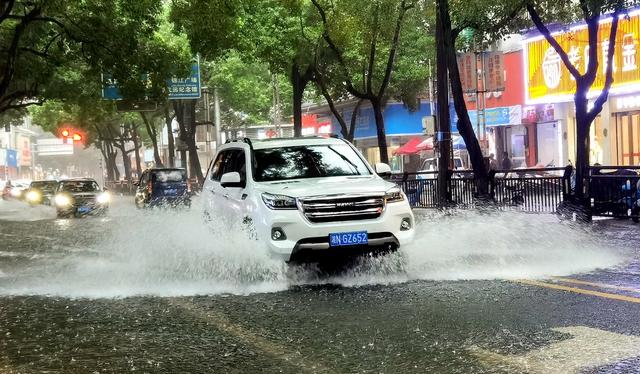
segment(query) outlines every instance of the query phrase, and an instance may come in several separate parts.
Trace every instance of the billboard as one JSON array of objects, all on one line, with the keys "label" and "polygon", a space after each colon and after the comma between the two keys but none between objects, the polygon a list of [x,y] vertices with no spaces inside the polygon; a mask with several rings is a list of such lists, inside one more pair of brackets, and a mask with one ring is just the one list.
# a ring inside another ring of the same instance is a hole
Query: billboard
[{"label": "billboard", "polygon": [[[576,88],[575,80],[563,63],[560,57],[541,34],[524,41],[524,66],[526,90],[526,102],[530,104],[572,101]],[[640,35],[640,11],[635,11],[620,17],[613,60],[614,82],[610,93],[620,93],[640,91],[640,73],[637,54]],[[567,53],[570,61],[580,73],[584,74],[588,63],[589,47],[588,42],[589,38],[586,25],[579,24],[552,34]],[[609,37],[611,29],[611,17],[601,19],[598,36],[598,60],[599,64],[596,79],[589,94],[593,97],[600,93],[604,86],[607,65],[605,61],[609,46]]]}]

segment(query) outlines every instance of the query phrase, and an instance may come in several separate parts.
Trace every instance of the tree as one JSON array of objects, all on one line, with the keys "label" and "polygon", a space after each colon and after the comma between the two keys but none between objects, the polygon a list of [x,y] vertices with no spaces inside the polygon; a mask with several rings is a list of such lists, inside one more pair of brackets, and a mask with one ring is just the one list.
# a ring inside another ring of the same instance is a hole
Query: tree
[{"label": "tree", "polygon": [[[525,4],[523,0],[512,0],[487,2],[479,1],[465,1],[457,0],[451,1],[451,8],[448,0],[438,0],[438,7],[442,10],[439,14],[442,29],[441,33],[444,45],[444,61],[436,62],[446,64],[455,110],[458,117],[457,129],[465,142],[470,158],[479,195],[486,196],[489,191],[489,177],[480,145],[470,120],[466,106],[457,59],[457,53],[463,49],[456,44],[460,35],[465,29],[470,28],[474,30],[480,43],[480,48],[485,48],[509,31],[522,29],[522,23],[518,16]],[[441,163],[441,172],[448,173],[448,165]]]},{"label": "tree", "polygon": [[[536,27],[560,58],[576,83],[576,92],[574,96],[574,100],[576,115],[576,172],[575,197],[578,203],[587,205],[585,190],[585,178],[588,174],[590,145],[590,128],[593,121],[602,110],[604,104],[608,98],[609,91],[613,82],[613,58],[616,47],[618,25],[620,16],[626,7],[626,1],[620,0],[578,0],[577,5],[587,27],[589,51],[586,66],[583,73],[582,67],[574,64],[568,54],[553,35],[543,20],[540,12],[543,8],[543,4],[531,1],[526,5],[527,11]],[[611,28],[607,39],[608,43],[607,53],[603,57],[605,69],[605,79],[604,86],[601,92],[596,98],[590,110],[587,96],[597,78],[599,63],[599,42],[598,38],[601,18],[606,12],[612,12]],[[575,3],[563,4],[569,6]],[[549,15],[552,19],[554,15]]]},{"label": "tree", "polygon": [[143,0],[132,3],[127,0],[89,0],[81,2],[73,2],[61,0],[38,1],[16,0],[7,0],[0,2],[0,113],[12,109],[21,109],[34,104],[38,104],[60,92],[51,80],[58,69],[75,64],[79,60],[87,61],[89,66],[99,74],[107,67],[124,82],[132,81],[130,72],[126,70],[131,59],[136,58],[137,41],[156,27],[156,16],[161,4],[161,0]]},{"label": "tree", "polygon": [[318,0],[312,1],[322,21],[322,37],[337,60],[345,88],[352,96],[371,102],[376,124],[380,160],[385,163],[389,162],[383,112],[400,42],[401,32],[407,12],[416,7],[415,2],[404,0],[399,2],[391,1],[346,1],[334,2],[331,6]]}]

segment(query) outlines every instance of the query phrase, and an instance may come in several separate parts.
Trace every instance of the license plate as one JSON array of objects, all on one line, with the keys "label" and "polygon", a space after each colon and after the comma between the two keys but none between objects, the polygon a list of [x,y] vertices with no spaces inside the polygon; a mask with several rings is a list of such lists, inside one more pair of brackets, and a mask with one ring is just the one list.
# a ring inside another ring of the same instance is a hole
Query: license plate
[{"label": "license plate", "polygon": [[91,208],[90,207],[82,206],[84,207],[79,207],[78,210],[79,213],[85,213],[90,212]]},{"label": "license plate", "polygon": [[164,194],[169,196],[173,196],[177,194],[177,189],[166,189],[165,191],[164,189]]},{"label": "license plate", "polygon": [[368,233],[365,231],[360,231],[356,232],[332,233],[329,234],[329,241],[331,247],[344,246],[361,245],[368,244]]}]

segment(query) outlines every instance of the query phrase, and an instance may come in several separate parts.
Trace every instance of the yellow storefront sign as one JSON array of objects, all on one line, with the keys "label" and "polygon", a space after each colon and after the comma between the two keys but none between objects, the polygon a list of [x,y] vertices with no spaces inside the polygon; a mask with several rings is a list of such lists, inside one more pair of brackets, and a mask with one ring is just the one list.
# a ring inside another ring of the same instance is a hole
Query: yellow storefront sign
[{"label": "yellow storefront sign", "polygon": [[[525,41],[525,79],[527,95],[527,103],[538,103],[572,101],[576,86],[575,81],[555,51],[541,35]],[[614,81],[611,92],[620,93],[640,91],[640,62],[637,54],[640,35],[640,12],[636,11],[620,19],[616,38],[614,60]],[[565,31],[553,35],[566,52],[573,65],[583,74],[586,70],[589,54],[588,31],[586,25],[582,25],[569,28]],[[606,56],[608,52],[611,27],[611,18],[601,21],[598,38],[598,75],[589,95],[595,95],[601,91],[604,85],[606,67]]]}]

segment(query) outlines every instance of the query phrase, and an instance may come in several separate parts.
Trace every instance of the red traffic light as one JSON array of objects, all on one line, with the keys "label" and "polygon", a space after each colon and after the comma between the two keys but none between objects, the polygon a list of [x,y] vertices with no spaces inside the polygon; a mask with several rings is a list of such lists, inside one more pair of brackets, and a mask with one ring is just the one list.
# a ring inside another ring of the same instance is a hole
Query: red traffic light
[{"label": "red traffic light", "polygon": [[73,136],[73,141],[82,141],[83,138],[81,134],[77,133],[74,133]]}]

